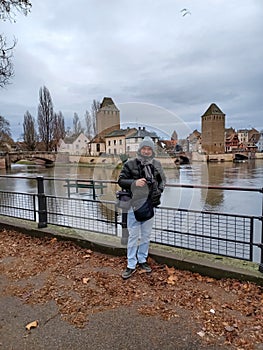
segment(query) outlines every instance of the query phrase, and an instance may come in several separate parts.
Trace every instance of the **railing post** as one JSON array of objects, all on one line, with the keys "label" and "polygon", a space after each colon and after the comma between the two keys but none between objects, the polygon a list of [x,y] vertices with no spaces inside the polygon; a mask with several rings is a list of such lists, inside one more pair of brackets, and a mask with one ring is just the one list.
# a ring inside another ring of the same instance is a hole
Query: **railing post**
[{"label": "railing post", "polygon": [[92,179],[91,181],[92,189],[93,200],[96,200],[96,194],[95,183]]},{"label": "railing post", "polygon": [[47,227],[47,214],[46,197],[44,191],[44,178],[41,176],[37,176],[37,187],[38,207],[38,211],[39,217],[38,228],[42,228]]},{"label": "railing post", "polygon": [[261,247],[260,245],[261,253],[261,258],[259,266],[259,270],[262,274],[263,272],[263,188],[261,189],[262,199],[262,203],[261,210],[262,208],[261,217]]},{"label": "railing post", "polygon": [[68,198],[70,198],[70,193],[71,195],[70,188],[70,180],[68,179],[66,179],[66,183],[67,189]]},{"label": "railing post", "polygon": [[126,245],[127,245],[128,239],[128,234],[129,236],[127,225],[127,212],[123,210],[122,211],[122,229],[121,244]]},{"label": "railing post", "polygon": [[262,274],[263,272],[263,243],[262,241],[261,248],[261,261],[259,265],[259,270]]}]

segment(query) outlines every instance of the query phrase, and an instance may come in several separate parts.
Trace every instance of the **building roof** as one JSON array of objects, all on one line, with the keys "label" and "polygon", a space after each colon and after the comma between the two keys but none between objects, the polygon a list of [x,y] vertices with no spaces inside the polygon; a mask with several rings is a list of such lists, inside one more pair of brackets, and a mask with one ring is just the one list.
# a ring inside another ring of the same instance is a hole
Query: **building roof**
[{"label": "building roof", "polygon": [[140,126],[139,129],[135,131],[135,132],[128,136],[126,137],[129,138],[145,138],[143,137],[148,136],[152,138],[158,138],[157,134],[154,132],[150,132],[145,129],[145,127],[141,128]]},{"label": "building roof", "polygon": [[190,141],[193,141],[200,138],[201,137],[201,133],[196,129],[186,138]]},{"label": "building roof", "polygon": [[237,133],[247,133],[250,131],[247,129],[239,129],[238,128]]},{"label": "building roof", "polygon": [[226,142],[230,142],[237,141],[239,142],[238,134],[234,132],[235,133],[230,134],[226,136]]},{"label": "building roof", "polygon": [[212,103],[206,111],[202,116],[202,117],[206,116],[217,115],[225,115],[215,103]]},{"label": "building roof", "polygon": [[68,136],[63,139],[63,142],[66,144],[71,144],[78,139],[81,134],[83,134],[85,136],[83,133],[80,133],[80,134],[72,136]]},{"label": "building roof", "polygon": [[113,98],[108,97],[104,97],[102,103],[100,105],[100,109],[106,109],[115,110],[119,111],[112,99]]},{"label": "building roof", "polygon": [[105,135],[105,139],[107,137],[116,137],[125,136],[130,133],[133,133],[137,131],[136,128],[129,128],[125,129],[118,129],[111,132]]}]

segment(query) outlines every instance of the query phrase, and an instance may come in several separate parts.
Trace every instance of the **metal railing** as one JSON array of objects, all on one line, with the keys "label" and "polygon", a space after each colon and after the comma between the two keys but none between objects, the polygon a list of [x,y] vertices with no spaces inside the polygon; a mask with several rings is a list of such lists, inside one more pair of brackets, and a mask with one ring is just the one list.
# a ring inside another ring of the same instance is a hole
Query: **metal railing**
[{"label": "metal railing", "polygon": [[[36,193],[24,193],[5,190],[0,190],[0,215],[36,221],[39,228],[45,227],[49,224],[85,230],[110,235],[119,236],[123,243],[127,242],[128,233],[127,228],[127,214],[122,212],[116,207],[114,195],[118,187],[116,181],[98,180],[54,178],[34,177],[15,177],[17,179],[30,179],[36,182]],[[226,213],[204,210],[198,210],[175,207],[161,206],[156,209],[151,241],[156,243],[244,260],[257,262],[262,273],[263,271],[263,188],[255,188],[193,185],[175,184],[166,184],[168,188],[178,188],[254,192],[261,195],[261,215],[255,215]],[[49,193],[45,188],[48,183],[54,183],[49,188]],[[104,195],[111,192],[111,199],[106,199]],[[14,178],[10,175],[2,175],[0,178]],[[74,186],[68,185],[74,182]],[[73,189],[74,193],[68,192]],[[54,185],[56,181],[60,184]]]}]

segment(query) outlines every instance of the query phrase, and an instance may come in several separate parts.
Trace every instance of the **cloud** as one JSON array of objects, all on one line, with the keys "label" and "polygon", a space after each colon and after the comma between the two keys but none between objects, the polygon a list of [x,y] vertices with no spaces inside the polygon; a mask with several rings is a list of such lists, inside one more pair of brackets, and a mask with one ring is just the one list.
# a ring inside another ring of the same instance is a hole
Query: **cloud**
[{"label": "cloud", "polygon": [[[26,17],[18,16],[16,24],[4,23],[2,30],[11,38],[16,35],[18,43],[14,53],[15,75],[11,85],[0,91],[0,113],[13,123],[22,122],[24,113],[29,110],[36,115],[39,88],[45,84],[50,90],[55,110],[61,110],[65,117],[67,125],[71,125],[74,112],[78,113],[81,118],[94,99],[102,101],[104,96],[111,96],[121,110],[123,104],[135,103],[141,106],[152,105],[170,112],[161,119],[157,112],[146,121],[171,135],[177,124],[171,115],[176,115],[190,127],[183,130],[184,133],[196,128],[200,130],[200,117],[211,103],[215,102],[226,114],[226,123],[236,128],[252,126],[263,130],[262,115],[262,89],[263,68],[261,63],[263,54],[261,40],[263,32],[262,17],[263,5],[258,1],[234,0],[230,2],[225,0],[213,0],[213,6],[206,2],[196,2],[185,0],[183,5],[171,0],[158,1],[99,0],[80,0],[74,4],[68,0],[55,2],[48,0],[41,2],[32,0],[32,12]],[[181,11],[185,6],[192,14],[183,17]],[[127,107],[120,117],[123,122],[127,122]],[[133,117],[129,111],[129,119],[136,120],[139,111]]]}]

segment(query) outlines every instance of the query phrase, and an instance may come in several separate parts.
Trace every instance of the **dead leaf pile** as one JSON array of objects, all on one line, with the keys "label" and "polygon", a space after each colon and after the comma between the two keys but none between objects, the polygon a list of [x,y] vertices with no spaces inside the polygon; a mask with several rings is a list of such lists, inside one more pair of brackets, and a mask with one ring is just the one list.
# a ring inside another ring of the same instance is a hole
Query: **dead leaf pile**
[{"label": "dead leaf pile", "polygon": [[219,280],[157,264],[153,260],[149,261],[153,270],[150,275],[137,272],[131,279],[123,281],[120,275],[126,264],[126,258],[109,256],[84,249],[72,243],[55,239],[33,238],[17,232],[2,230],[0,234],[0,254],[1,258],[0,273],[10,280],[4,291],[4,295],[16,295],[26,303],[36,304],[54,300],[58,306],[60,313],[65,320],[78,327],[84,327],[92,314],[124,306],[135,305],[140,313],[147,316],[158,316],[173,322],[179,322],[182,317],[189,319],[189,326],[194,319],[199,328],[195,331],[203,341],[212,344],[221,340],[239,350],[253,349],[256,344],[263,343],[263,298],[262,287],[246,282],[229,279]]}]

